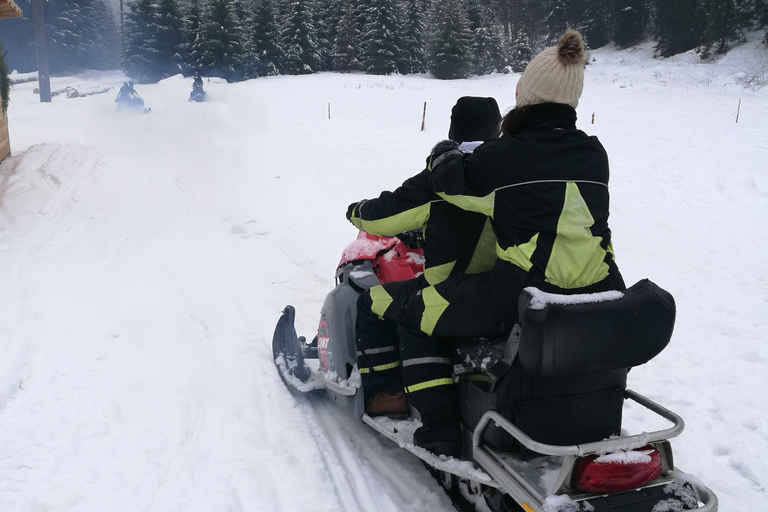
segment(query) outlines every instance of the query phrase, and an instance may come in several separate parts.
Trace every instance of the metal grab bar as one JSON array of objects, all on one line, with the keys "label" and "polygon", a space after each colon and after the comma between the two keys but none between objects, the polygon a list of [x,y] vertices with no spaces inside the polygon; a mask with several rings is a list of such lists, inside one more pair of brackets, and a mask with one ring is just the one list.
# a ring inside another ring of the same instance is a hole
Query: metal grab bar
[{"label": "metal grab bar", "polygon": [[599,451],[618,450],[636,442],[639,447],[650,442],[667,440],[677,436],[684,430],[684,421],[680,416],[647,398],[627,388],[625,392],[625,397],[632,400],[662,417],[672,422],[673,426],[667,429],[625,437],[594,442],[577,445],[552,445],[539,442],[534,440],[497,412],[493,410],[486,411],[473,432],[473,451],[481,448],[483,432],[491,421],[506,431],[525,447],[538,453],[556,456],[581,456]]}]

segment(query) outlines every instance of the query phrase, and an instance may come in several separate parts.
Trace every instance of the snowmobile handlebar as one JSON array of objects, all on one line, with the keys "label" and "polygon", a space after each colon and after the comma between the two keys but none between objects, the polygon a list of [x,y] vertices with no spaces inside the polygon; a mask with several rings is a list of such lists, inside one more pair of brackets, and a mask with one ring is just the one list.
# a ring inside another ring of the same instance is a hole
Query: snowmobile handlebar
[{"label": "snowmobile handlebar", "polygon": [[653,412],[673,423],[673,426],[667,429],[625,437],[594,442],[577,445],[552,445],[539,442],[530,437],[496,411],[490,410],[485,413],[474,430],[473,439],[473,453],[483,449],[482,444],[483,432],[491,421],[514,437],[521,444],[531,450],[545,455],[562,456],[582,456],[600,451],[608,452],[627,448],[630,445],[642,446],[651,442],[662,441],[678,436],[684,429],[684,420],[680,416],[647,398],[627,388],[625,392],[625,397],[634,401]]}]

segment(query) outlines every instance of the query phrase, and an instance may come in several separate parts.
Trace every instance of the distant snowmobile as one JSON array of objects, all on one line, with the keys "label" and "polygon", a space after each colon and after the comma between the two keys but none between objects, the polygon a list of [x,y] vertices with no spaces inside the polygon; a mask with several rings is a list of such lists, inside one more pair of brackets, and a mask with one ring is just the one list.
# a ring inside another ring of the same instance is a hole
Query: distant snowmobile
[{"label": "distant snowmobile", "polygon": [[117,104],[118,111],[124,111],[138,113],[148,113],[152,110],[144,106],[144,101],[135,90],[133,86],[133,82],[125,82],[119,91],[115,101]]},{"label": "distant snowmobile", "polygon": [[205,98],[206,93],[203,88],[203,82],[198,73],[199,72],[195,72],[193,85],[192,90],[190,94],[189,101],[202,102]]},{"label": "distant snowmobile", "polygon": [[[646,363],[663,350],[671,339],[675,316],[674,297],[646,278],[625,291],[570,296],[558,295],[527,288],[520,296],[520,320],[507,340],[470,340],[455,345],[454,378],[459,391],[464,442],[461,460],[437,456],[412,444],[412,433],[421,425],[417,419],[396,420],[366,415],[355,341],[356,300],[362,291],[380,283],[415,277],[421,271],[417,249],[407,246],[399,239],[362,234],[345,250],[336,271],[336,285],[323,302],[317,335],[311,343],[295,334],[295,308],[286,305],[273,335],[273,356],[281,378],[293,394],[313,394],[323,391],[353,420],[360,420],[423,460],[455,501],[460,501],[464,510],[479,500],[493,512],[577,512],[582,511],[643,512],[674,510],[718,511],[718,499],[712,491],[674,467],[670,439],[682,433],[685,424],[679,416],[626,387],[628,368]],[[620,437],[623,400],[630,400],[673,423],[668,429]]]}]

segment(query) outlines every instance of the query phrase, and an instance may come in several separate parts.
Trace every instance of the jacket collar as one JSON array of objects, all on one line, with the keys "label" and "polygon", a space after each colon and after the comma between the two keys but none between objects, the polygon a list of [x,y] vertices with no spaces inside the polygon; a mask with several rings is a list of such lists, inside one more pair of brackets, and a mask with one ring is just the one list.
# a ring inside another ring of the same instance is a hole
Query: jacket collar
[{"label": "jacket collar", "polygon": [[556,103],[542,103],[514,109],[509,115],[514,116],[507,128],[506,132],[512,135],[516,135],[528,130],[537,129],[576,129],[575,125],[577,117],[575,109],[568,105]]}]

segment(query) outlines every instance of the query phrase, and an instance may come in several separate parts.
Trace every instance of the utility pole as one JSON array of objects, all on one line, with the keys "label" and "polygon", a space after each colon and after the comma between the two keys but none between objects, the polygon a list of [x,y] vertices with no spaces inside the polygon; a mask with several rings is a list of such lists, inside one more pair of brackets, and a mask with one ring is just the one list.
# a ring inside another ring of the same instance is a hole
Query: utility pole
[{"label": "utility pole", "polygon": [[123,4],[123,0],[120,0],[120,21],[121,35],[123,31],[124,29],[124,15]]},{"label": "utility pole", "polygon": [[32,0],[33,15],[33,19],[36,47],[36,56],[38,72],[39,94],[41,102],[51,102],[51,97],[50,80],[48,66],[48,59],[45,32],[43,5],[43,0]]}]

